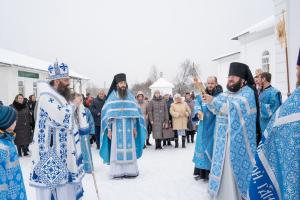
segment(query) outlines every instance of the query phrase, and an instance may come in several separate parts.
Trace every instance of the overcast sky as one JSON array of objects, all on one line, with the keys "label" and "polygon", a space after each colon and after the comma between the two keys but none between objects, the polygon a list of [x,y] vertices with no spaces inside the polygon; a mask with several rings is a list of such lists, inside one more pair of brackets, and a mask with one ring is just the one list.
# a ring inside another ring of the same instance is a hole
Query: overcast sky
[{"label": "overcast sky", "polygon": [[110,85],[114,73],[126,72],[130,84],[144,80],[148,77],[151,66],[156,65],[158,70],[163,72],[166,78],[173,82],[178,67],[185,59],[189,59],[199,64],[202,68],[202,77],[213,74],[217,64],[211,61],[211,59],[222,54],[238,50],[238,42],[229,40],[232,36],[273,14],[273,0],[267,0],[80,0],[0,0],[0,47],[15,51],[41,59],[52,61],[56,58],[68,64],[72,69],[89,77],[101,88],[105,84]]}]

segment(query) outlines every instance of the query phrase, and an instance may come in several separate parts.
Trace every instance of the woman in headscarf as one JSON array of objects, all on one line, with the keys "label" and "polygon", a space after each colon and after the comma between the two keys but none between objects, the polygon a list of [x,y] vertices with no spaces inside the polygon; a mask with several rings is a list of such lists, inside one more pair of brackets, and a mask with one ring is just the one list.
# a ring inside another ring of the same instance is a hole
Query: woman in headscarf
[{"label": "woman in headscarf", "polygon": [[153,97],[149,104],[149,119],[152,126],[152,129],[153,137],[155,140],[156,145],[156,149],[162,149],[162,147],[161,143],[164,138],[163,137],[163,128],[167,126],[168,124],[169,118],[167,106],[166,102],[163,99],[160,93],[160,91],[156,90]]},{"label": "woman in headscarf", "polygon": [[188,119],[191,113],[191,111],[189,107],[186,102],[183,101],[181,96],[180,94],[176,94],[174,97],[174,103],[171,105],[170,112],[172,116],[173,123],[173,129],[175,133],[175,148],[178,148],[178,137],[181,136],[182,136],[182,148],[185,148],[185,140],[188,121]]}]

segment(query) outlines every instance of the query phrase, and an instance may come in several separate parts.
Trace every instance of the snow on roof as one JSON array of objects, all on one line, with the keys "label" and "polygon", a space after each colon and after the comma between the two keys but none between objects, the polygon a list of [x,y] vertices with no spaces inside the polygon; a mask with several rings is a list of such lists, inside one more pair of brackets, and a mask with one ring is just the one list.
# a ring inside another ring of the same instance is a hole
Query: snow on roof
[{"label": "snow on roof", "polygon": [[275,16],[273,15],[254,25],[239,33],[232,37],[231,40],[239,40],[240,37],[246,35],[253,33],[258,32],[274,27],[275,23]]},{"label": "snow on roof", "polygon": [[236,55],[240,54],[239,50],[238,52],[233,52],[222,55],[217,57],[212,60],[213,61],[217,61],[221,59],[222,59]]},{"label": "snow on roof", "polygon": [[164,78],[160,78],[156,81],[149,87],[150,89],[155,88],[174,88],[174,85],[165,79]]},{"label": "snow on roof", "polygon": [[[0,63],[3,63],[12,65],[16,65],[22,67],[34,69],[44,71],[48,71],[48,66],[53,63],[28,56],[12,51],[0,48]],[[88,80],[89,78],[82,75],[69,69],[70,76],[74,78],[76,78]]]}]

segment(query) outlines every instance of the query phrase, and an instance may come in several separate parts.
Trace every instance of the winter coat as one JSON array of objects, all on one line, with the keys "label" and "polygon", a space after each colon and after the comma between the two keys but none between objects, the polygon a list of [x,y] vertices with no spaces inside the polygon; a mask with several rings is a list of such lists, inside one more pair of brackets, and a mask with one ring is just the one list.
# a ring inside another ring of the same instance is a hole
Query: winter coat
[{"label": "winter coat", "polygon": [[17,121],[16,126],[14,132],[16,133],[16,137],[14,141],[17,146],[24,145],[29,145],[32,141],[32,116],[28,107],[25,103],[21,104],[17,103],[19,102],[13,101],[15,102],[11,105],[17,112]]},{"label": "winter coat", "polygon": [[191,114],[191,111],[187,103],[183,102],[177,103],[175,102],[171,105],[170,112],[172,116],[173,126],[173,130],[186,130],[187,128],[188,118]]},{"label": "winter coat", "polygon": [[188,118],[188,120],[187,127],[189,131],[194,131],[196,126],[194,126],[194,124],[192,120],[192,114],[194,113],[195,101],[193,100],[187,100],[184,102],[186,102],[190,109],[191,113]]},{"label": "winter coat", "polygon": [[[99,126],[100,127],[101,125],[101,111],[105,103],[105,99],[101,99],[97,96],[93,101],[90,106],[90,110],[94,119],[95,125],[95,126]],[[100,112],[100,115],[97,114],[99,114]]]},{"label": "winter coat", "polygon": [[160,96],[159,98],[153,97],[149,104],[149,121],[152,122],[153,122],[152,127],[153,138],[156,139],[163,139],[163,124],[168,122],[169,119],[167,105],[165,101]]},{"label": "winter coat", "polygon": [[169,115],[169,121],[173,122],[172,121],[172,117],[170,113],[170,108],[172,104],[173,102],[174,104],[174,101],[172,97],[169,97],[168,101],[166,101],[167,106]]},{"label": "winter coat", "polygon": [[33,101],[29,100],[28,103],[29,110],[33,113],[34,113],[35,105],[36,105],[36,101]]},{"label": "winter coat", "polygon": [[32,102],[34,101],[29,100],[28,102],[28,106],[32,117],[32,125],[31,123],[32,127],[32,130],[34,130],[35,126],[34,112],[36,104],[36,101]]}]

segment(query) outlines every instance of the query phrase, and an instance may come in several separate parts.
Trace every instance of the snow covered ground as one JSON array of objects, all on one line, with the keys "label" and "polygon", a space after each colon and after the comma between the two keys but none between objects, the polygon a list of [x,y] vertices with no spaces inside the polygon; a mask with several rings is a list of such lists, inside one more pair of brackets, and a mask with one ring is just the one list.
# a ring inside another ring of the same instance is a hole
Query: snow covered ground
[{"label": "snow covered ground", "polygon": [[[93,145],[92,149],[93,157],[97,182],[101,200],[115,200],[119,199],[142,200],[205,200],[209,199],[207,192],[207,184],[202,181],[195,181],[192,176],[193,170],[192,158],[194,149],[194,144],[188,144],[186,149],[170,147],[166,147],[162,150],[155,150],[153,146],[149,147],[145,150],[142,158],[138,161],[140,173],[139,177],[135,179],[129,179],[113,180],[109,179],[109,166],[103,164],[97,151]],[[28,183],[31,161],[30,157],[21,157],[20,161],[27,191],[28,200],[35,200],[35,192],[34,188],[30,187]],[[88,174],[83,178],[83,186],[85,191],[84,196],[84,200],[97,200],[93,180],[92,175]]]}]

